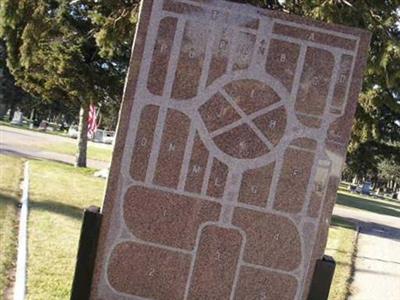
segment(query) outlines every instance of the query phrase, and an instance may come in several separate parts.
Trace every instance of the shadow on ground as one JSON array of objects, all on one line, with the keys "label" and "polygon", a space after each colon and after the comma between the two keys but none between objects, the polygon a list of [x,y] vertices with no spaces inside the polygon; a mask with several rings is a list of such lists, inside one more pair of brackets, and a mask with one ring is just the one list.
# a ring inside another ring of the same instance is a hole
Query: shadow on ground
[{"label": "shadow on ground", "polygon": [[[83,215],[83,209],[79,207],[58,202],[50,200],[35,201],[30,199],[28,205],[30,211],[35,210],[42,211],[46,211],[62,215],[79,220],[81,220]],[[0,192],[0,201],[5,201],[5,203],[9,203],[13,205],[19,205],[19,201],[15,198],[9,196]]]}]

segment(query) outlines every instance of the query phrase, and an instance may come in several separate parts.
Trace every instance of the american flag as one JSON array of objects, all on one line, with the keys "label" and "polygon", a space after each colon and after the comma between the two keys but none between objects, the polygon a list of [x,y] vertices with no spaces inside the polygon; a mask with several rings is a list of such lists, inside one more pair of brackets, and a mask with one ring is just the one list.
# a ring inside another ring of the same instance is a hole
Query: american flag
[{"label": "american flag", "polygon": [[88,124],[88,137],[92,139],[98,127],[98,124],[96,123],[97,115],[96,110],[96,106],[92,104],[91,104],[89,109]]}]

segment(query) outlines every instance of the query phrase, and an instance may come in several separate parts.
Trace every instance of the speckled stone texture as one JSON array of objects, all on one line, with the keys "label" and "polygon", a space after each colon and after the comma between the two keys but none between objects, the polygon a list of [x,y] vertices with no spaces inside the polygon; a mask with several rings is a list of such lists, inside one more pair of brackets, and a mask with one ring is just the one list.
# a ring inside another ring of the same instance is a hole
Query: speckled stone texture
[{"label": "speckled stone texture", "polygon": [[322,257],[325,246],[329,221],[335,198],[361,83],[370,34],[361,30],[311,21],[299,17],[220,0],[143,0],[124,96],[115,148],[103,210],[103,215],[91,299],[220,300],[295,300],[306,299],[316,260]]}]

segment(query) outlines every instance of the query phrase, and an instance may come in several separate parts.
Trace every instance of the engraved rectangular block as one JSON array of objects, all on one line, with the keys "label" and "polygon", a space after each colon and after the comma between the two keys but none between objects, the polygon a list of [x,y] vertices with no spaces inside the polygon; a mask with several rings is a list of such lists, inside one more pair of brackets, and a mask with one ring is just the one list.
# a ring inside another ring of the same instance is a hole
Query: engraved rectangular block
[{"label": "engraved rectangular block", "polygon": [[207,299],[261,299],[306,300],[315,263],[323,254],[331,214],[361,85],[370,35],[362,30],[317,22],[293,15],[220,0],[143,0],[128,75],[105,199],[90,300],[115,299],[160,299],[164,300]]},{"label": "engraved rectangular block", "polygon": [[298,44],[272,39],[270,42],[269,49],[266,62],[266,71],[272,75],[280,80],[289,91],[292,89],[292,85],[297,65],[298,59],[300,52],[300,47]]},{"label": "engraved rectangular block", "polygon": [[325,50],[314,48],[308,48],[306,53],[303,72],[301,77],[300,84],[295,106],[296,111],[299,112],[317,116],[321,116],[327,103],[326,99],[331,81],[332,73],[335,61],[333,54]]},{"label": "engraved rectangular block", "polygon": [[188,299],[229,299],[232,289],[235,277],[235,273],[239,259],[242,241],[242,236],[238,230],[219,227],[214,225],[207,225],[201,232],[199,245],[195,262],[189,295]]},{"label": "engraved rectangular block", "polygon": [[260,168],[255,169],[251,169],[245,172],[244,172],[241,184],[239,195],[239,201],[247,204],[265,207],[267,202],[275,165],[276,164],[272,163],[268,165]]},{"label": "engraved rectangular block", "polygon": [[[188,273],[189,273],[191,257],[187,254],[183,254],[133,242],[123,242],[115,247],[112,252],[107,273],[108,280],[110,284],[116,291],[130,295],[135,295],[148,298],[160,300],[171,300],[182,299]],[[152,288],[156,285],[157,289]]]},{"label": "engraved rectangular block", "polygon": [[[190,119],[180,112],[175,110],[168,109],[163,132],[161,142],[154,179],[154,182],[160,185],[175,188],[177,187],[181,170],[185,148],[186,141],[188,137],[190,124]],[[178,132],[177,128],[181,128]]]},{"label": "engraved rectangular block", "polygon": [[249,267],[242,267],[240,273],[238,284],[235,295],[235,300],[251,300],[255,299],[276,300],[290,300],[294,299],[298,285],[296,278],[290,275],[282,274],[264,270],[256,269]]},{"label": "engraved rectangular block", "polygon": [[200,193],[202,188],[207,162],[209,156],[209,152],[202,142],[198,134],[196,134],[194,143],[192,149],[191,160],[190,160],[188,172],[186,176],[185,190],[191,192],[195,192]]},{"label": "engraved rectangular block", "polygon": [[208,221],[216,221],[220,213],[220,204],[185,196],[179,196],[173,193],[154,190],[148,188],[135,186],[130,188],[126,194],[124,202],[124,220],[127,227],[134,236],[143,240],[181,249],[192,250],[194,246],[198,229],[201,224]]},{"label": "engraved rectangular block", "polygon": [[227,176],[229,171],[226,165],[216,159],[213,159],[210,177],[209,178],[207,191],[207,195],[212,196],[210,197],[220,198],[223,196],[225,188]]},{"label": "engraved rectangular block", "polygon": [[282,35],[300,39],[307,41],[318,43],[341,48],[349,50],[353,50],[356,46],[356,40],[354,39],[345,38],[330,34],[324,33],[317,31],[300,28],[295,28],[297,27],[281,24],[275,24],[274,27],[273,32]]},{"label": "engraved rectangular block", "polygon": [[280,176],[275,197],[274,208],[279,210],[293,213],[297,213],[301,211],[303,207],[313,164],[314,160],[314,153],[299,150],[291,148],[288,148],[285,153],[283,165]]},{"label": "engraved rectangular block", "polygon": [[206,24],[201,24],[188,20],[185,25],[177,68],[176,70],[172,93],[172,98],[179,100],[183,100],[191,98],[197,95],[197,91],[201,74],[203,68],[203,64],[208,37],[208,29]]},{"label": "engraved rectangular block", "polygon": [[147,84],[149,91],[156,95],[162,95],[164,90],[164,86],[166,78],[171,51],[174,39],[175,32],[177,23],[177,18],[167,17],[160,21],[159,29],[158,30],[157,41],[155,45],[148,79]]},{"label": "engraved rectangular block", "polygon": [[159,107],[153,105],[149,105],[144,107],[141,115],[137,131],[137,135],[133,152],[131,164],[130,173],[133,179],[138,180],[144,181],[145,180],[148,164],[150,157],[151,151],[151,147],[153,142],[154,132],[158,116]]}]

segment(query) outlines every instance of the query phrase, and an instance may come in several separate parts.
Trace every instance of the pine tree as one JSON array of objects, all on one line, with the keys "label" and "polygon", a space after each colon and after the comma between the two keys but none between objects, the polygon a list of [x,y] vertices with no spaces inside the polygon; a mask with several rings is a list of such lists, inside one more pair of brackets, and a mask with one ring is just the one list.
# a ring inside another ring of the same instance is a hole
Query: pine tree
[{"label": "pine tree", "polygon": [[93,1],[50,0],[31,1],[27,0],[2,0],[0,8],[0,35],[6,40],[8,57],[7,62],[11,72],[14,76],[18,85],[31,94],[48,101],[62,100],[80,106],[80,113],[78,145],[78,151],[76,159],[76,166],[86,167],[87,131],[87,117],[90,104],[95,104],[112,99],[118,103],[121,94],[125,70],[118,63],[100,56],[93,29],[93,24],[89,16]]}]

